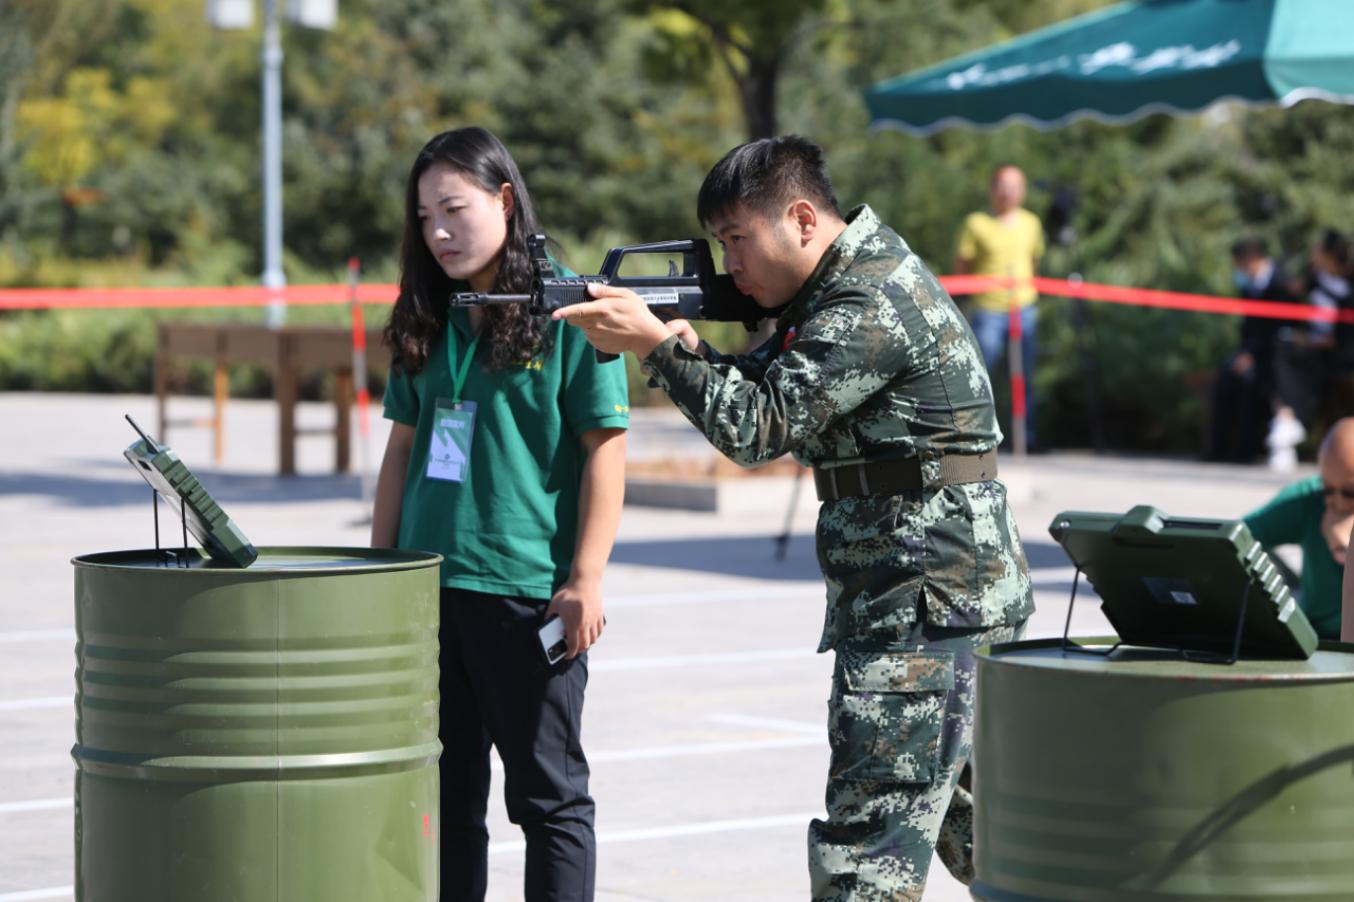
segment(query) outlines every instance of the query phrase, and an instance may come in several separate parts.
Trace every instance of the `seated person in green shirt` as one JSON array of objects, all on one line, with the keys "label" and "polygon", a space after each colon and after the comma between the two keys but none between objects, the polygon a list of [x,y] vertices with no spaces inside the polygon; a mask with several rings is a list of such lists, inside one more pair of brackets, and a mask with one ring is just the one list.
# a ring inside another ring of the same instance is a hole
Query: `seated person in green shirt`
[{"label": "seated person in green shirt", "polygon": [[[480,127],[443,132],[428,142],[415,161],[407,184],[400,289],[385,335],[393,357],[383,408],[392,425],[376,492],[372,544],[441,553],[439,658],[441,899],[483,902],[487,889],[488,832],[485,823],[493,746],[503,761],[506,813],[523,830],[527,850],[523,899],[590,902],[595,880],[594,806],[580,734],[588,651],[603,631],[602,574],[617,530],[622,504],[628,400],[623,362],[600,362],[578,328],[531,315],[524,305],[449,308],[452,292],[523,293],[533,279],[528,237],[542,231],[520,172],[502,142]],[[560,616],[568,642],[568,659],[548,667],[536,632],[551,615]]]},{"label": "seated person in green shirt", "polygon": [[1303,552],[1299,604],[1322,639],[1338,639],[1341,633],[1341,574],[1354,520],[1354,418],[1344,418],[1334,424],[1324,438],[1318,458],[1319,474],[1286,486],[1270,502],[1245,517],[1246,525],[1268,551],[1285,544],[1298,544]]}]

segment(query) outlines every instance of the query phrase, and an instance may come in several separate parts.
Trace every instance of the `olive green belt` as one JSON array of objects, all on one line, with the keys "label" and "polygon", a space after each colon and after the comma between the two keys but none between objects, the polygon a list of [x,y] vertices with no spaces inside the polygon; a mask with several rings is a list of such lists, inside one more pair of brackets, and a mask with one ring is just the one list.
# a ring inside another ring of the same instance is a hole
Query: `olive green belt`
[{"label": "olive green belt", "polygon": [[[819,500],[825,502],[848,497],[874,495],[890,495],[919,490],[924,487],[920,458],[910,458],[864,462],[828,468],[814,468],[814,481]],[[997,454],[994,450],[975,455],[947,455],[940,458],[940,479],[938,485],[952,485],[988,481],[997,477]]]}]

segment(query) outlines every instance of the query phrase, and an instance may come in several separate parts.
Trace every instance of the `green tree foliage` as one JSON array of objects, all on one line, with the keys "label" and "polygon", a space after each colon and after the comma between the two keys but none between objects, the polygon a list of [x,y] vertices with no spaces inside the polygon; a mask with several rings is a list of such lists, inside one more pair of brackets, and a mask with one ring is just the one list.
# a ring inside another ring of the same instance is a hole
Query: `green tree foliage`
[{"label": "green tree foliage", "polygon": [[709,84],[712,68],[721,71],[736,88],[749,141],[778,134],[779,85],[792,60],[829,6],[844,6],[824,0],[749,0],[738,4],[720,0],[680,0],[666,3],[630,2],[626,6],[635,13],[647,14],[652,30],[645,60],[649,74],[670,82],[692,79]]},{"label": "green tree foliage", "polygon": [[[751,136],[794,131],[824,144],[843,204],[870,203],[937,271],[949,271],[959,220],[984,204],[987,177],[997,162],[1016,162],[1031,176],[1030,208],[1046,215],[1057,188],[1076,190],[1075,242],[1050,249],[1046,274],[1082,273],[1088,280],[1213,293],[1229,292],[1227,245],[1242,234],[1260,234],[1298,269],[1322,226],[1354,227],[1354,122],[1346,108],[1311,101],[1287,110],[1225,107],[1194,118],[1155,116],[1125,127],[1084,121],[1045,134],[1019,125],[988,131],[953,129],[925,138],[869,130],[862,87],[1102,6],[1108,0],[672,0],[344,0],[335,31],[284,30],[285,264],[292,281],[340,278],[347,258],[359,255],[370,278],[394,279],[407,168],[424,140],[443,129],[479,122],[497,131],[515,152],[545,222],[581,272],[596,268],[608,244],[697,234],[693,196],[705,172],[728,148]],[[215,32],[204,21],[202,0],[0,0],[0,284],[221,283],[255,281],[260,265],[259,32]],[[1088,385],[1097,386],[1114,445],[1193,449],[1203,411],[1199,387],[1236,338],[1232,318],[1047,300],[1041,324],[1041,433],[1053,444],[1087,444]],[[72,315],[0,318],[0,386],[143,388],[146,370],[126,356],[148,345],[149,318],[103,316],[104,332]],[[90,359],[85,367],[48,345],[68,340]],[[62,372],[40,372],[48,358],[64,358]]]}]

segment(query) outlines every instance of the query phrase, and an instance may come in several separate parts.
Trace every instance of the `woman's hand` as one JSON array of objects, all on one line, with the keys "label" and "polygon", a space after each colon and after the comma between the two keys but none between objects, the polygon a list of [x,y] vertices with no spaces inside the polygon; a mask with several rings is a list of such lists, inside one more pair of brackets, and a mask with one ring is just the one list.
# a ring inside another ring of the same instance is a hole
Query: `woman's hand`
[{"label": "woman's hand", "polygon": [[586,651],[599,640],[604,627],[603,604],[600,582],[572,579],[560,587],[551,600],[546,610],[546,616],[557,615],[563,620],[568,648],[567,658],[571,659]]}]

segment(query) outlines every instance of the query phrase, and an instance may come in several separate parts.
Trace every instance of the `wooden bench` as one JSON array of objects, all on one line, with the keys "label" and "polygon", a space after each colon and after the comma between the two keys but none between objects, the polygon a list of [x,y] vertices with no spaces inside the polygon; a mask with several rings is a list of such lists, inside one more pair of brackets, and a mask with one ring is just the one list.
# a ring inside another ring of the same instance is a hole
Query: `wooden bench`
[{"label": "wooden bench", "polygon": [[[348,327],[292,326],[276,329],[250,324],[160,323],[158,330],[154,380],[158,417],[158,437],[167,443],[170,426],[209,426],[213,431],[213,459],[218,465],[223,458],[225,438],[224,411],[229,392],[229,367],[233,364],[255,364],[264,368],[273,379],[278,407],[278,472],[283,475],[295,474],[295,441],[299,435],[329,434],[335,437],[335,472],[348,473],[351,460],[351,412],[354,396],[352,332]],[[167,411],[170,388],[179,364],[195,359],[213,362],[213,415],[204,419],[171,419]],[[335,423],[331,428],[297,429],[295,414],[300,377],[316,371],[335,374]],[[389,355],[378,329],[367,330],[367,361],[369,366],[388,367]]]}]

